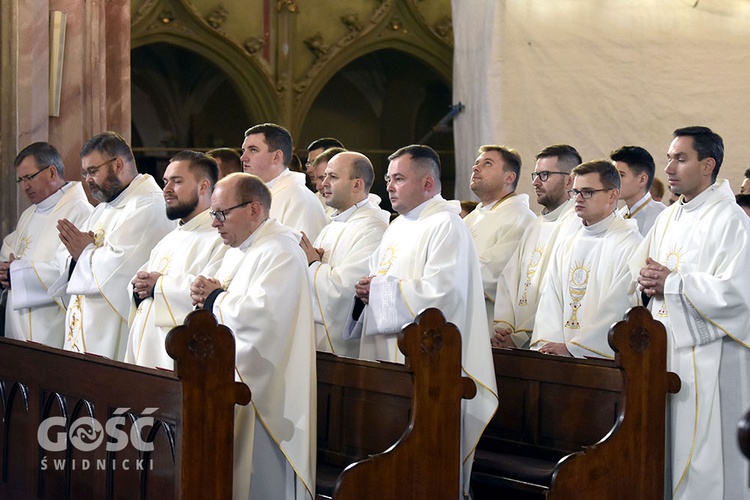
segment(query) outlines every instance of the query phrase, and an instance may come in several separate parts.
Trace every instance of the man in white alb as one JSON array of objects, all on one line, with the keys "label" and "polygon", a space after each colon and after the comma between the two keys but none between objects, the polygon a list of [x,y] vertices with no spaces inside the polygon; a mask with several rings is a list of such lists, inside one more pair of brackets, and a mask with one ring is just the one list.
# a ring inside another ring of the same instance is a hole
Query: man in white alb
[{"label": "man in white alb", "polygon": [[121,136],[114,132],[104,132],[91,138],[81,149],[82,175],[92,194],[100,202],[80,229],[71,221],[64,218],[58,221],[59,237],[68,251],[68,263],[54,290],[58,295],[62,289],[72,297],[66,316],[66,334],[64,347],[69,350],[92,353],[118,360],[123,360],[128,336],[128,321],[130,306],[128,284],[138,269],[147,261],[151,250],[175,225],[166,216],[162,191],[151,176],[138,173],[130,146]]},{"label": "man in white alb", "polygon": [[671,458],[671,474],[666,478],[675,499],[746,499],[750,497],[747,463],[741,455],[736,441],[738,420],[750,406],[750,289],[747,282],[747,271],[750,267],[750,220],[738,206],[728,182],[717,177],[724,155],[723,139],[707,127],[689,127],[676,130],[667,154],[666,172],[671,192],[681,195],[677,202],[663,211],[630,262],[633,278],[637,280],[655,318],[665,324],[668,338],[668,369],[678,374],[682,382],[680,392],[669,396],[670,411],[668,453]]},{"label": "man in white alb", "polygon": [[618,212],[626,219],[633,219],[637,222],[641,235],[646,236],[660,212],[666,208],[663,203],[653,200],[649,192],[655,176],[655,165],[651,154],[643,148],[636,146],[624,146],[609,154],[621,176],[621,186],[620,199],[626,203]]},{"label": "man in white alb", "polygon": [[559,144],[546,147],[536,155],[535,171],[530,174],[538,203],[544,207],[541,214],[526,229],[513,255],[499,277],[494,312],[494,336],[491,343],[496,347],[511,347],[528,348],[532,334],[539,298],[541,283],[554,252],[554,246],[558,239],[564,239],[579,229],[580,221],[573,208],[575,202],[569,198],[568,192],[573,186],[572,169],[583,161],[576,149],[569,145]]},{"label": "man in white alb", "polygon": [[62,271],[55,255],[63,247],[59,239],[48,236],[54,232],[58,218],[64,217],[79,225],[88,218],[93,208],[88,201],[80,182],[65,182],[63,160],[54,146],[45,142],[36,142],[23,149],[14,160],[18,185],[22,188],[32,205],[22,213],[15,230],[4,238],[0,252],[0,285],[7,290],[8,296],[5,314],[5,336],[19,340],[28,340],[59,348],[63,346],[66,305],[62,298],[53,298],[46,292]]},{"label": "man in white alb", "polygon": [[529,207],[529,195],[515,193],[519,178],[522,161],[518,152],[504,146],[486,145],[481,147],[473,168],[470,187],[480,201],[479,205],[463,219],[469,228],[478,252],[488,319],[491,327],[492,323],[498,277],[512,256],[524,231],[536,217]]},{"label": "man in white alb", "polygon": [[234,451],[234,498],[258,500],[273,499],[312,499],[315,487],[316,441],[315,427],[316,399],[315,343],[310,291],[307,282],[307,262],[299,244],[300,234],[270,217],[271,195],[265,184],[256,176],[238,172],[218,182],[211,199],[213,223],[224,243],[230,247],[213,277],[200,275],[190,287],[191,298],[196,306],[213,312],[219,322],[233,330],[236,343],[236,371],[240,380],[249,386],[252,392],[252,404],[236,409]]},{"label": "man in white alb", "polygon": [[642,239],[634,221],[626,221],[615,211],[619,194],[620,176],[610,160],[598,160],[584,163],[573,169],[574,183],[570,195],[574,200],[576,212],[581,221],[578,231],[555,246],[555,254],[543,281],[538,310],[544,312],[543,316],[537,313],[530,347],[544,353],[566,356],[614,358],[614,354],[608,342],[609,327],[615,322],[621,320],[629,308],[637,304],[635,285],[631,280],[627,261]]},{"label": "man in white alb", "polygon": [[400,362],[404,359],[397,346],[397,333],[425,308],[434,307],[442,311],[448,321],[456,325],[462,335],[462,369],[476,382],[477,394],[474,399],[463,401],[462,452],[463,467],[462,472],[464,495],[468,495],[471,469],[475,446],[486,425],[494,414],[498,402],[478,256],[468,229],[459,216],[460,203],[445,201],[441,196],[440,161],[436,152],[427,146],[411,145],[400,149],[391,155],[386,179],[389,198],[394,209],[400,214],[387,229],[379,247],[370,260],[370,275],[360,279],[355,286],[355,300],[351,319],[361,322],[347,325],[347,331],[355,336],[361,333],[360,357]]},{"label": "man in white alb", "polygon": [[333,156],[346,150],[342,148],[333,147],[328,149],[317,155],[312,162],[313,180],[315,191],[315,195],[323,205],[326,216],[330,217],[334,213],[335,209],[327,204],[327,201],[322,193],[322,184],[325,178],[325,173],[328,163]]},{"label": "man in white alb", "polygon": [[256,175],[264,181],[271,191],[273,198],[270,216],[283,224],[303,232],[314,240],[328,221],[322,205],[311,191],[305,187],[305,175],[288,169],[292,157],[293,145],[292,138],[287,130],[276,124],[266,123],[253,126],[245,132],[245,137],[242,147],[242,157],[244,172]]},{"label": "man in white alb", "polygon": [[[314,171],[313,164],[315,159],[326,150],[332,148],[337,148],[346,149],[342,143],[338,139],[331,137],[324,137],[312,141],[307,147],[307,158],[305,164],[305,172],[311,188],[318,196],[320,192],[315,188]],[[326,206],[321,196],[319,198],[322,204]]]},{"label": "man in white alb", "polygon": [[218,268],[222,257],[227,248],[212,226],[209,213],[211,194],[219,176],[219,167],[213,157],[194,151],[181,151],[172,158],[164,173],[164,197],[167,217],[171,220],[179,220],[179,226],[163,238],[153,249],[148,262],[139,269],[131,283],[131,304],[130,333],[124,361],[149,367],[173,368],[173,361],[166,352],[165,340],[169,330],[183,323],[185,317],[193,308],[188,287],[199,273],[212,265]]},{"label": "man in white alb", "polygon": [[334,210],[332,220],[312,244],[305,234],[300,244],[307,256],[309,265],[308,272],[313,303],[318,350],[356,358],[359,353],[359,340],[344,340],[343,334],[354,285],[360,277],[368,272],[370,257],[378,247],[389,222],[389,213],[372,204],[367,198],[374,179],[374,169],[369,159],[360,153],[352,152],[341,152],[328,160],[320,190],[328,205]]}]

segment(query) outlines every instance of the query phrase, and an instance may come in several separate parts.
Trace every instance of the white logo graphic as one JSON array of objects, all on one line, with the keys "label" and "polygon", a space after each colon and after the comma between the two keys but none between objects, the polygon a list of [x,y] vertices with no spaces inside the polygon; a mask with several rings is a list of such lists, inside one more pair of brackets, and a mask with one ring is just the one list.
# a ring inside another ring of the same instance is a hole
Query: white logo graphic
[{"label": "white logo graphic", "polygon": [[134,420],[129,434],[123,430],[126,422],[125,414],[130,408],[117,408],[114,412],[114,416],[107,420],[103,429],[100,422],[91,417],[81,417],[72,422],[66,433],[66,419],[62,417],[49,417],[40,424],[37,434],[38,443],[45,450],[49,452],[58,452],[66,450],[69,438],[73,448],[83,452],[91,452],[100,446],[106,434],[109,439],[106,444],[106,451],[111,452],[116,452],[124,450],[130,442],[139,451],[149,452],[154,450],[153,442],[146,442],[142,440],[143,429],[153,426],[154,420],[151,415],[159,408],[145,408],[142,416]]}]

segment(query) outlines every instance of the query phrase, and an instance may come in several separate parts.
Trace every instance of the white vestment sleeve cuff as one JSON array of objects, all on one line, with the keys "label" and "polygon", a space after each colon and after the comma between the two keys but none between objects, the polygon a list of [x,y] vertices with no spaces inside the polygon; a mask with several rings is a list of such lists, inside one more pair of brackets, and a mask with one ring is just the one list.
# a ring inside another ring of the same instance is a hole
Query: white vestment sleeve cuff
[{"label": "white vestment sleeve cuff", "polygon": [[20,260],[14,260],[10,266],[10,271],[13,294],[12,295],[12,307],[16,310],[52,304],[54,300],[47,292],[40,280],[31,262]]},{"label": "white vestment sleeve cuff", "polygon": [[402,296],[399,279],[393,276],[379,277],[372,278],[370,286],[368,321],[365,326],[364,335],[392,334],[398,333],[404,325],[413,321],[414,317],[409,309]]},{"label": "white vestment sleeve cuff", "polygon": [[93,253],[97,248],[92,242],[81,253],[68,283],[67,293],[71,295],[97,295],[101,293],[94,278],[91,263]]},{"label": "white vestment sleeve cuff", "polygon": [[682,283],[682,276],[677,272],[673,272],[668,275],[665,281],[664,288],[664,299],[672,326],[671,330],[675,348],[685,348],[695,345],[686,320],[686,313],[683,309],[681,297],[682,293],[681,287]]}]

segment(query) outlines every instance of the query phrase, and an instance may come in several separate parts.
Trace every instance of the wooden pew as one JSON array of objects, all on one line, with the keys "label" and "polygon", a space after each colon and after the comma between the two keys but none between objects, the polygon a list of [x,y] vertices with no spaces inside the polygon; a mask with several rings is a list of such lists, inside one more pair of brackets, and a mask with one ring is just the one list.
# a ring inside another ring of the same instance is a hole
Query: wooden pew
[{"label": "wooden pew", "polygon": [[397,499],[457,499],[460,491],[460,432],[461,398],[473,398],[477,390],[472,380],[461,376],[461,337],[454,325],[446,323],[442,313],[435,309],[427,309],[399,335],[399,347],[406,357],[406,365],[342,358],[326,353],[318,353],[317,361],[318,385],[318,499],[332,498],[336,500]]},{"label": "wooden pew", "polygon": [[[0,465],[0,498],[17,500],[42,498],[207,499],[230,499],[232,490],[232,460],[234,404],[248,404],[251,394],[246,385],[234,381],[235,346],[232,334],[226,327],[217,325],[212,315],[204,310],[189,314],[185,325],[173,329],[167,338],[167,350],[175,360],[175,372],[146,369],[94,356],[71,353],[35,344],[0,339]],[[38,434],[42,422],[56,416],[55,425]],[[107,420],[113,417],[120,420],[115,431],[107,430]],[[62,443],[60,451],[47,451],[56,443]],[[60,440],[67,430],[75,439]],[[87,438],[85,432],[99,431]]]},{"label": "wooden pew", "polygon": [[676,374],[666,371],[666,333],[662,324],[654,320],[644,307],[630,309],[624,320],[614,325],[609,334],[609,342],[616,354],[614,361],[565,358],[528,351],[501,349],[493,350],[500,404],[496,416],[485,431],[477,449],[472,477],[475,500],[486,498],[546,498],[550,499],[603,498],[663,499],[666,395],[679,391],[680,381]]}]

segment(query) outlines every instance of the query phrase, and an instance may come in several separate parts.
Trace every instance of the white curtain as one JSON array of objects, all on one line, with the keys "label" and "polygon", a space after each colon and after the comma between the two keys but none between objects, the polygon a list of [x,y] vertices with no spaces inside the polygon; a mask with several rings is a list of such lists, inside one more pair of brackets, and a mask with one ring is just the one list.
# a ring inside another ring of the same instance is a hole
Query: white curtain
[{"label": "white curtain", "polygon": [[503,144],[518,149],[524,161],[518,189],[531,194],[530,173],[533,169],[535,153],[549,144],[568,143],[578,148],[584,160],[608,157],[609,152],[623,145],[640,145],[649,150],[657,162],[657,176],[665,180],[664,159],[674,129],[691,125],[707,125],[724,138],[726,155],[719,177],[728,178],[736,192],[750,161],[750,0],[453,0],[453,16],[455,40],[454,81],[454,102],[462,102],[467,108],[454,122],[457,170],[456,199],[471,198],[468,179],[479,145],[490,143]]}]

